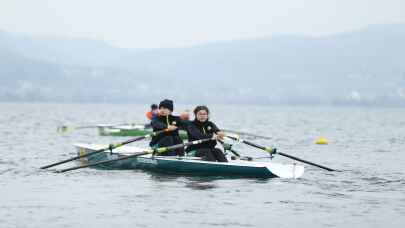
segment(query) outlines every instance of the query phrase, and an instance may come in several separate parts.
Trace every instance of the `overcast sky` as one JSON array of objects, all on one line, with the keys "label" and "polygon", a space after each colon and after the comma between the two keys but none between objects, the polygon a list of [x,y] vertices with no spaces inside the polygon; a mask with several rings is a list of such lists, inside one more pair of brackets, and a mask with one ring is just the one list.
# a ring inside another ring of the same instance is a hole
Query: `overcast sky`
[{"label": "overcast sky", "polygon": [[318,36],[362,28],[372,24],[405,23],[405,0],[202,0],[198,1],[190,0],[0,0],[0,30],[43,36],[74,37],[103,40],[116,46],[134,48],[179,47],[208,42],[259,37],[266,37],[276,34],[293,34]]}]

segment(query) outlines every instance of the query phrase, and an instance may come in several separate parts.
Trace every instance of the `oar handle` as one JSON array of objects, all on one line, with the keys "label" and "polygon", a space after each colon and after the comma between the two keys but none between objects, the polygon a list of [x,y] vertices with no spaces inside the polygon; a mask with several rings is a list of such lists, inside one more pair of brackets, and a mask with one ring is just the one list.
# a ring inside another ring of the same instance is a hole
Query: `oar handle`
[{"label": "oar handle", "polygon": [[157,153],[157,154],[174,150],[180,148],[186,147],[188,146],[195,145],[210,141],[215,140],[215,138],[208,138],[206,139],[202,139],[189,142],[175,145],[167,147],[163,147],[154,149],[153,153]]}]

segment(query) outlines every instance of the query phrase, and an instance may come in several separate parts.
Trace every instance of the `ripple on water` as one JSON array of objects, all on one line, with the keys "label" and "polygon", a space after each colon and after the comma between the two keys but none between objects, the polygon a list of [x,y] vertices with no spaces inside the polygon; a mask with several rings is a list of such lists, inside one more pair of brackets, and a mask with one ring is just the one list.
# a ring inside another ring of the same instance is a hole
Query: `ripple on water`
[{"label": "ripple on water", "polygon": [[[257,107],[247,108],[220,106],[212,108],[216,121],[225,127],[233,126],[237,130],[273,136],[272,140],[249,139],[260,144],[277,146],[285,152],[329,167],[342,169],[342,172],[329,172],[307,165],[305,175],[298,180],[275,179],[237,179],[186,177],[179,175],[160,174],[143,171],[105,171],[93,169],[83,169],[58,175],[50,170],[39,170],[38,167],[74,156],[75,152],[71,144],[78,141],[105,143],[124,141],[128,138],[99,137],[94,129],[90,129],[57,134],[56,127],[62,124],[73,126],[111,122],[144,121],[145,106],[91,104],[14,104],[0,107],[2,128],[0,134],[0,147],[4,152],[0,158],[0,227],[26,227],[29,220],[36,227],[129,227],[158,227],[163,224],[174,227],[265,227],[269,226],[280,227],[346,227],[352,225],[363,228],[370,227],[399,227],[405,222],[405,193],[404,170],[392,167],[393,162],[404,164],[405,158],[399,153],[403,147],[405,129],[391,126],[403,126],[404,110],[386,110],[388,114],[361,109]],[[330,145],[323,147],[313,145],[313,139],[322,133],[330,140]],[[243,145],[238,145],[242,153],[251,156],[263,156],[261,152]],[[67,163],[64,167],[74,166],[78,163]],[[139,142],[143,147],[148,142]],[[243,128],[236,123],[243,123]],[[292,161],[285,159],[285,164]],[[392,226],[392,221],[399,221]]]},{"label": "ripple on water", "polygon": [[186,187],[190,188],[194,190],[204,190],[213,189],[217,187],[215,184],[205,183],[191,182],[186,184]]},{"label": "ripple on water", "polygon": [[223,222],[203,222],[199,224],[204,226],[207,225],[218,227],[256,227],[252,224],[248,223],[244,223],[232,221],[227,221]]}]

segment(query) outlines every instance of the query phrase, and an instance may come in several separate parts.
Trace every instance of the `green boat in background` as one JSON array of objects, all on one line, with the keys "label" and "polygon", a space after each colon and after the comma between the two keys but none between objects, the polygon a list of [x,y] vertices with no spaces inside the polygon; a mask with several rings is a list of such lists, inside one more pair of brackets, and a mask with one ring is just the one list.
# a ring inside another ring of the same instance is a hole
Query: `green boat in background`
[{"label": "green boat in background", "polygon": [[[126,170],[131,169],[137,169],[174,174],[196,175],[203,176],[232,177],[267,178],[279,177],[282,178],[298,178],[302,176],[304,172],[304,167],[295,163],[291,164],[286,164],[276,163],[271,160],[265,161],[250,161],[237,159],[226,162],[217,162],[205,161],[198,157],[194,157],[186,156],[182,157],[176,156],[153,156],[149,154],[133,157],[123,160],[115,161],[95,166],[97,169],[122,169]],[[122,146],[111,151],[107,151],[88,156],[82,157],[80,161],[84,164],[90,164],[102,161],[110,160],[146,151],[145,149],[132,146]],[[77,149],[78,155],[80,156],[108,147],[108,145],[78,143],[74,145]]]},{"label": "green boat in background", "polygon": [[[97,125],[97,128],[100,136],[144,136],[149,134],[153,132],[151,127],[146,127],[145,125],[135,124],[129,124],[127,125]],[[184,131],[180,130],[179,133],[181,138],[183,139],[187,139],[187,133]]]}]

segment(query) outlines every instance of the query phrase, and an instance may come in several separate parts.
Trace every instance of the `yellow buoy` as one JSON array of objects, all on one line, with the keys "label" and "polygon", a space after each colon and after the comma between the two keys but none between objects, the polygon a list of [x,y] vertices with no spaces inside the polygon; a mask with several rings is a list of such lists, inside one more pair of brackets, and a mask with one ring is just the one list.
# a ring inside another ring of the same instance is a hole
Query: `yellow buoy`
[{"label": "yellow buoy", "polygon": [[328,140],[324,137],[319,137],[315,142],[316,144],[321,145],[327,145],[328,144]]}]

